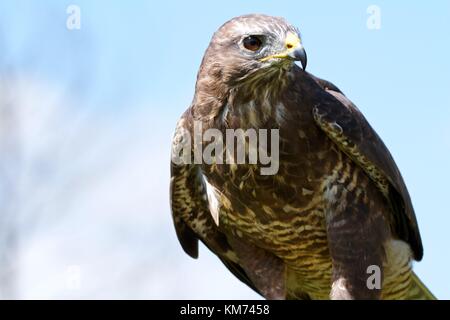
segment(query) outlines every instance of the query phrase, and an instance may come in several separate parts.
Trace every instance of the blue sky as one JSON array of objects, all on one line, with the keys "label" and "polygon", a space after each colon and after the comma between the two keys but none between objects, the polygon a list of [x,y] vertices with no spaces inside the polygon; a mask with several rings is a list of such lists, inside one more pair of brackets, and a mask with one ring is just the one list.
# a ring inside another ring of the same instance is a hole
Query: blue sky
[{"label": "blue sky", "polygon": [[[333,82],[360,108],[391,150],[404,176],[414,203],[425,247],[425,260],[415,265],[416,272],[439,298],[450,298],[450,277],[448,273],[450,236],[448,232],[450,217],[448,206],[450,173],[447,169],[450,162],[450,71],[448,33],[450,29],[450,3],[446,1],[435,2],[383,1],[221,1],[131,1],[30,1],[21,0],[0,2],[0,76],[15,73],[48,84],[70,101],[71,112],[80,112],[94,124],[104,118],[114,128],[111,140],[134,130],[131,118],[140,120],[145,129],[125,139],[128,144],[139,139],[146,142],[141,146],[153,151],[153,156],[162,160],[154,161],[152,169],[168,174],[168,154],[172,132],[178,117],[191,102],[198,67],[212,34],[220,25],[234,16],[252,12],[283,16],[300,29],[308,56],[308,71]],[[167,181],[152,179],[146,183],[148,190],[161,192],[160,203],[148,216],[169,215],[166,188]],[[81,30],[68,31],[66,27],[66,9],[72,3],[81,8]],[[369,30],[366,25],[368,7],[373,4],[381,8],[381,30]],[[225,269],[211,260],[204,249],[202,258],[188,267],[193,269],[204,263],[213,266],[210,270],[226,273]],[[166,245],[169,250],[180,250],[168,224]],[[190,258],[180,253],[176,261]],[[114,153],[106,153],[105,157],[114,157]]]}]

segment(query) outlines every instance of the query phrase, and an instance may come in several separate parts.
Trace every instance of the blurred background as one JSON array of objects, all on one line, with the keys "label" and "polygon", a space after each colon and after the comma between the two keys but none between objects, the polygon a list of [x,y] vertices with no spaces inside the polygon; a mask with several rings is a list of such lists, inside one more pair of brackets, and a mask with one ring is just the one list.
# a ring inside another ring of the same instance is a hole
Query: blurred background
[{"label": "blurred background", "polygon": [[424,261],[415,264],[416,272],[438,298],[450,298],[449,252],[450,238],[450,212],[448,207],[450,172],[450,46],[447,40],[450,27],[450,2],[370,1],[223,1],[214,3],[201,1],[90,1],[47,1],[1,0],[0,5],[0,298],[19,299],[83,298],[188,299],[260,298],[231,275],[209,251],[202,246],[197,262],[185,255],[178,243],[172,225],[169,206],[169,162],[171,137],[178,118],[191,102],[198,67],[213,32],[224,22],[235,16],[247,13],[263,13],[285,17],[301,30],[309,59],[309,71],[338,85],[363,112],[391,150],[404,176],[414,203],[425,248]]}]

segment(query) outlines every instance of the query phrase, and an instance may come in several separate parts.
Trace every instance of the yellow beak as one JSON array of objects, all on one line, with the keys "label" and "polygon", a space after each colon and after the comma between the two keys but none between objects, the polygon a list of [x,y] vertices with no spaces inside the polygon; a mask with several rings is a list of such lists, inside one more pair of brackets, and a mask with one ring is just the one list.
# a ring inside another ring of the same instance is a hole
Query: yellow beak
[{"label": "yellow beak", "polygon": [[298,35],[291,32],[287,34],[285,41],[285,49],[283,52],[265,57],[259,60],[262,62],[277,58],[284,59],[288,59],[296,61],[300,61],[304,70],[306,69],[307,61],[307,56],[300,39]]}]

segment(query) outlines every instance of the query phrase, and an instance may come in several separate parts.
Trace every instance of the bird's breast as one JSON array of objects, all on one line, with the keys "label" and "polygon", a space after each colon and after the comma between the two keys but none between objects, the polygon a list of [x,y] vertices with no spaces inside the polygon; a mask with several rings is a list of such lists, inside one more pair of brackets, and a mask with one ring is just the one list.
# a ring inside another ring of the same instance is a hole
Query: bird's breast
[{"label": "bird's breast", "polygon": [[[325,212],[327,204],[324,183],[330,182],[330,175],[342,165],[343,157],[341,153],[317,126],[309,113],[296,106],[288,99],[281,101],[264,103],[251,100],[245,105],[230,107],[226,116],[227,129],[253,129],[257,132],[261,129],[278,129],[278,171],[273,175],[261,175],[262,163],[220,164],[202,165],[203,173],[216,190],[219,227],[225,234],[229,234],[267,250],[283,260],[309,291],[320,293],[329,286],[331,262],[327,240]],[[270,154],[274,151],[268,143],[262,143],[270,149]],[[246,145],[244,149],[247,157],[250,146]]]}]

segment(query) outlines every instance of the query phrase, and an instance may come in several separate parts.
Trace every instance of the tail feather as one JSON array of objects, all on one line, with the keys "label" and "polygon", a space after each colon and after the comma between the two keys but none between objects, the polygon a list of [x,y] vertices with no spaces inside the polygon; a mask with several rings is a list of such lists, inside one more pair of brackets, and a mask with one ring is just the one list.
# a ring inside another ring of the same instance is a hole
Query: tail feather
[{"label": "tail feather", "polygon": [[436,300],[436,298],[431,292],[423,283],[419,278],[413,271],[411,274],[411,288],[408,295],[407,299],[412,300]]}]

